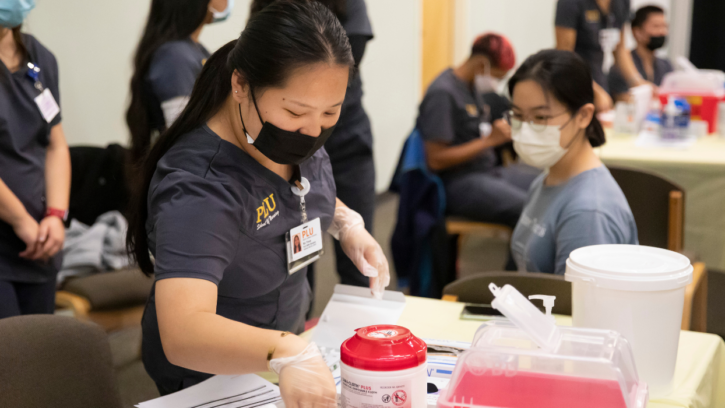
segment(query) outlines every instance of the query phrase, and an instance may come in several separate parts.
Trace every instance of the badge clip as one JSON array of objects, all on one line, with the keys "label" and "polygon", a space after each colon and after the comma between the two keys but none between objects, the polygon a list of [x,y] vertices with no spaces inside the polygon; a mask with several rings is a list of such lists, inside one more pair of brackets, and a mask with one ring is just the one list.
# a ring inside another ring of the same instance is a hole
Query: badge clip
[{"label": "badge clip", "polygon": [[38,90],[42,92],[43,88],[42,84],[39,79],[40,68],[36,65],[31,62],[28,62],[27,66],[28,66],[27,76],[32,80],[34,81],[34,87]]}]

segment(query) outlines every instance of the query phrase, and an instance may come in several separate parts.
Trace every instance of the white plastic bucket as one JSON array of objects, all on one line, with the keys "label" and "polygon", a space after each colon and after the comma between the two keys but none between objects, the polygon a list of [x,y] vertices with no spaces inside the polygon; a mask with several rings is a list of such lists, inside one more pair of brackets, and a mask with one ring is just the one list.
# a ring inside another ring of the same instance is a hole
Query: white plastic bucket
[{"label": "white plastic bucket", "polygon": [[648,384],[652,398],[659,398],[667,395],[671,391],[678,346],[684,300],[685,288],[692,280],[692,267],[687,257],[671,251],[651,247],[627,245],[597,245],[577,249],[571,253],[567,262],[565,278],[572,283],[573,326],[616,330],[631,342],[639,377]]}]

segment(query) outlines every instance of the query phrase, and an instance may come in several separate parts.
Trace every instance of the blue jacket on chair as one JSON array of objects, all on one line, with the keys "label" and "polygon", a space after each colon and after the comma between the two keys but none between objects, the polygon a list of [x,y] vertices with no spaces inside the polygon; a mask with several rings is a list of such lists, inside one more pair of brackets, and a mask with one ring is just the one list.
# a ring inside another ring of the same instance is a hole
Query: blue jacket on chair
[{"label": "blue jacket on chair", "polygon": [[400,194],[397,223],[391,241],[393,259],[400,287],[410,286],[410,295],[433,297],[443,288],[436,288],[434,272],[434,261],[431,249],[431,237],[436,227],[444,220],[445,206],[445,190],[442,180],[428,170],[423,141],[417,128],[409,136],[405,143],[390,189]]}]

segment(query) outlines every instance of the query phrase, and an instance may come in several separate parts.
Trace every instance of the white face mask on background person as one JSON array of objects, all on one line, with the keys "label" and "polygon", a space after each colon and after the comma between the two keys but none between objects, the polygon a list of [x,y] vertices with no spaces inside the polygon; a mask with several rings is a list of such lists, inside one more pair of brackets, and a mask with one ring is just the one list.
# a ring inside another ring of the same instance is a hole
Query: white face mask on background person
[{"label": "white face mask on background person", "polygon": [[528,122],[523,122],[519,129],[512,129],[512,136],[514,148],[516,152],[526,164],[541,169],[548,169],[557,163],[568,151],[568,147],[564,148],[560,146],[561,133],[560,126],[556,125],[547,125],[541,132],[535,131]]},{"label": "white face mask on background person", "polygon": [[477,74],[474,79],[475,88],[480,94],[484,94],[498,91],[500,81],[489,74]]},{"label": "white face mask on background person", "polygon": [[500,81],[496,78],[493,77],[490,73],[490,63],[485,63],[484,74],[476,74],[474,78],[474,84],[475,88],[478,93],[483,94],[494,92],[494,93],[498,91]]}]

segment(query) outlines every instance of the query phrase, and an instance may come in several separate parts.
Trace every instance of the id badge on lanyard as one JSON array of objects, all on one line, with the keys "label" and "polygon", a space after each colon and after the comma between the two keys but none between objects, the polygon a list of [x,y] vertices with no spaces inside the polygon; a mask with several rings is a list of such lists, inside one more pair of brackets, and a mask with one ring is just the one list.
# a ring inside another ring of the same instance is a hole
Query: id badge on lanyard
[{"label": "id badge on lanyard", "polygon": [[604,57],[603,59],[602,70],[605,75],[609,73],[611,67],[614,63],[614,58],[613,53],[621,40],[621,30],[616,28],[611,28],[613,25],[613,16],[609,15],[608,28],[600,30],[599,37],[600,45],[603,51]]},{"label": "id badge on lanyard", "polygon": [[290,275],[298,271],[308,265],[320,259],[323,253],[322,231],[319,217],[308,222],[305,198],[311,187],[309,181],[302,176],[299,186],[292,186],[291,189],[294,195],[300,197],[301,220],[301,224],[286,233],[286,243],[288,270]]},{"label": "id badge on lanyard", "polygon": [[40,68],[36,65],[28,61],[28,68],[27,75],[34,83],[34,87],[41,92],[34,100],[46,122],[50,123],[60,111],[60,109],[52,94],[48,88],[44,88],[39,79]]}]

